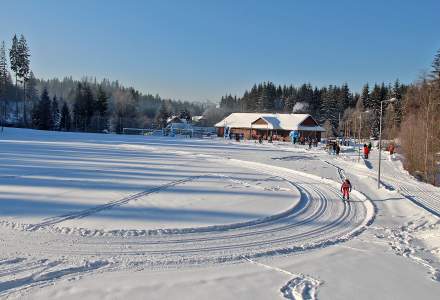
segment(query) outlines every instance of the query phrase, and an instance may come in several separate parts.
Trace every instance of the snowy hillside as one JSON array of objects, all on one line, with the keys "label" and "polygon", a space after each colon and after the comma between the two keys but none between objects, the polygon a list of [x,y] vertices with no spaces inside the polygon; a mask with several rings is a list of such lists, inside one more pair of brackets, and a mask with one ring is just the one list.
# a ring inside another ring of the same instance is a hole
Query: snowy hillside
[{"label": "snowy hillside", "polygon": [[[51,132],[6,128],[0,136],[0,298],[57,299],[371,299],[437,299],[440,292],[440,189],[416,181],[402,170],[400,163],[383,155],[383,188],[377,190],[377,150],[373,151],[370,161],[359,160],[352,148],[346,146],[338,158],[320,149],[282,143],[258,145],[253,142],[238,143],[220,139],[196,139]],[[342,202],[339,189],[342,179],[350,178],[354,189],[349,202]]]}]

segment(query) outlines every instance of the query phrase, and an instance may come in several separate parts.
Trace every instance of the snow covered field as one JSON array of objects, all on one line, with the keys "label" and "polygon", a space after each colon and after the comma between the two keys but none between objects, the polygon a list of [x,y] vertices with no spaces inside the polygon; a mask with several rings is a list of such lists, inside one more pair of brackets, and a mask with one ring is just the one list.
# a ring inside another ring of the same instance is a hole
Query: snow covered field
[{"label": "snow covered field", "polygon": [[[373,151],[370,161],[357,160],[357,154],[347,147],[340,157],[331,156],[321,150],[286,144],[258,145],[252,142],[238,143],[218,139],[208,140],[50,132],[7,128],[0,136],[0,297],[39,299],[359,299],[437,299],[440,291],[440,192],[438,188],[417,182],[404,172],[398,161],[389,161],[385,154],[383,164],[384,189],[376,190],[377,151]],[[344,177],[349,177],[355,189],[350,202],[341,202],[338,186]]]}]

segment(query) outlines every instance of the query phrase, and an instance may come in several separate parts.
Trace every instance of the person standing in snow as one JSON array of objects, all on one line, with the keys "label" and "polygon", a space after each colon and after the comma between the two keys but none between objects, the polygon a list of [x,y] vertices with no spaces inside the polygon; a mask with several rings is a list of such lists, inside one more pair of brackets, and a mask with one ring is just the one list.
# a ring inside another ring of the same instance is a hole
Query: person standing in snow
[{"label": "person standing in snow", "polygon": [[393,143],[391,143],[388,148],[390,156],[390,158],[393,158],[394,153],[395,149],[395,147]]},{"label": "person standing in snow", "polygon": [[349,200],[349,193],[351,192],[352,188],[352,186],[349,180],[347,179],[345,179],[341,186],[341,191],[343,195],[343,200]]},{"label": "person standing in snow", "polygon": [[364,145],[363,151],[364,153],[364,159],[368,159],[370,149],[369,151],[369,149],[367,145],[365,143]]},{"label": "person standing in snow", "polygon": [[336,155],[338,156],[340,152],[340,146],[338,143],[336,146]]},{"label": "person standing in snow", "polygon": [[394,144],[390,144],[389,147],[389,151],[391,155],[394,154]]}]

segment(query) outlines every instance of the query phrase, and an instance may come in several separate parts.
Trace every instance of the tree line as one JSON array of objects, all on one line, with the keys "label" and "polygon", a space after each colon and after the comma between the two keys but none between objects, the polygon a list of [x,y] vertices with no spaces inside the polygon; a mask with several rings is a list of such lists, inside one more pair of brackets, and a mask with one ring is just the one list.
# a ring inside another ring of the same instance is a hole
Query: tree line
[{"label": "tree line", "polygon": [[398,99],[397,103],[393,104],[396,112],[399,116],[396,126],[400,125],[401,101],[407,87],[396,80],[393,85],[376,84],[370,89],[369,85],[365,84],[361,94],[352,92],[346,83],[340,86],[334,85],[330,85],[326,87],[314,87],[310,84],[303,84],[297,87],[292,85],[286,86],[276,85],[271,82],[266,82],[254,85],[249,91],[245,91],[242,97],[227,95],[221,98],[220,103],[220,108],[227,114],[234,112],[257,112],[280,113],[307,113],[312,115],[324,125],[331,136],[338,134],[346,125],[347,120],[353,117],[353,112],[368,111],[370,115],[365,119],[369,125],[369,130],[368,134],[377,137],[379,130],[379,125],[380,105],[381,101],[394,97]]},{"label": "tree line", "polygon": [[431,183],[435,185],[440,185],[440,81],[440,49],[433,60],[431,72],[410,86],[409,87],[403,101],[402,112],[402,119],[398,135],[405,159],[404,164],[406,170],[423,180]]},{"label": "tree line", "polygon": [[[106,130],[120,133],[124,127],[149,128],[159,128],[166,125],[166,119],[173,115],[179,115],[189,119],[193,116],[202,114],[215,108],[215,104],[208,102],[202,103],[167,99],[163,99],[158,95],[144,94],[131,87],[125,87],[117,81],[112,81],[105,79],[98,82],[95,78],[85,77],[80,80],[76,80],[71,77],[66,77],[62,79],[55,78],[47,80],[36,78],[30,67],[30,50],[23,35],[14,35],[9,50],[3,40],[0,45],[0,117],[1,125],[53,130],[100,132]],[[10,76],[12,71],[14,77]]]}]

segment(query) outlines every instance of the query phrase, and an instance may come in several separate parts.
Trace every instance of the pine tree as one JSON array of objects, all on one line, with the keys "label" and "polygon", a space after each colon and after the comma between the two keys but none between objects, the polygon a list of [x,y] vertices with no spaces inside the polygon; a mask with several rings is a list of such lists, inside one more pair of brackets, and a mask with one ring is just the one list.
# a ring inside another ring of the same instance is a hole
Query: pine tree
[{"label": "pine tree", "polygon": [[269,101],[269,94],[268,90],[265,85],[261,88],[258,99],[257,98],[256,108],[258,112],[263,112],[267,111],[268,104],[267,104]]},{"label": "pine tree", "polygon": [[402,86],[397,78],[394,84],[392,90],[392,97],[396,99],[396,101],[391,104],[395,107],[393,111],[396,124],[396,126],[400,126],[400,124],[402,120],[402,97],[403,99],[402,93],[403,95]]},{"label": "pine tree", "polygon": [[353,102],[353,96],[350,91],[347,83],[344,83],[341,88],[340,91],[340,98],[342,109],[341,111],[345,111],[348,107],[352,107],[356,104],[354,103]]},{"label": "pine tree", "polygon": [[337,91],[336,87],[330,85],[327,89],[323,89],[322,96],[322,100],[320,109],[320,113],[321,121],[324,122],[327,120],[331,123],[333,129],[338,127],[339,115],[340,111],[339,110],[336,95]]},{"label": "pine tree", "polygon": [[1,114],[0,118],[2,121],[1,123],[2,129],[3,132],[3,127],[6,120],[6,116],[7,104],[6,96],[8,85],[8,81],[9,75],[7,67],[6,49],[4,40],[2,41],[0,49],[0,96],[1,104],[0,102],[1,108],[0,112]]},{"label": "pine tree", "polygon": [[71,130],[70,129],[71,121],[70,111],[68,106],[66,102],[64,102],[62,107],[60,120],[60,124],[59,126],[60,130],[67,131]]},{"label": "pine tree", "polygon": [[75,92],[73,110],[73,116],[75,128],[75,130],[83,129],[84,119],[85,113],[83,95],[83,87],[82,83],[78,83],[76,87]]},{"label": "pine tree", "polygon": [[365,84],[362,91],[361,98],[360,98],[362,102],[363,107],[368,109],[372,107],[370,96],[369,85],[367,84],[369,83]]},{"label": "pine tree", "polygon": [[33,123],[35,127],[41,130],[50,130],[53,123],[51,109],[51,102],[46,88],[44,88],[43,92],[42,92],[40,100],[33,112]]},{"label": "pine tree", "polygon": [[80,130],[86,131],[90,129],[91,120],[94,114],[95,110],[95,100],[92,91],[90,87],[87,83],[78,83],[75,93],[74,112],[73,110],[74,115],[75,129]]},{"label": "pine tree", "polygon": [[58,105],[57,97],[55,95],[52,100],[51,107],[51,117],[52,121],[51,128],[54,130],[59,130],[60,128],[60,113]]},{"label": "pine tree", "polygon": [[26,97],[26,83],[28,79],[30,70],[30,58],[29,60],[30,55],[26,40],[23,35],[21,35],[17,45],[18,57],[18,68],[17,73],[18,77],[22,79],[23,85],[23,120],[26,127],[27,122]]},{"label": "pine tree", "polygon": [[[380,129],[380,116],[381,102],[387,99],[389,93],[388,89],[383,82],[380,86],[376,84],[375,85],[370,95],[371,103],[369,108],[373,113],[373,117],[371,127],[371,132],[374,137],[378,137]],[[384,107],[383,105],[383,110],[387,109],[386,108],[386,104]]]},{"label": "pine tree", "polygon": [[[11,47],[9,51],[10,63],[10,67],[13,72],[14,72],[15,76],[15,86],[17,92],[18,90],[17,86],[18,84],[18,76],[20,65],[20,61],[18,45],[18,39],[16,35],[15,33],[12,39],[12,43]],[[18,96],[16,93],[16,100],[15,98],[16,106],[16,120],[18,120],[19,111],[18,104]]]},{"label": "pine tree", "polygon": [[34,75],[35,74],[31,71],[30,70],[29,78],[26,85],[26,96],[28,100],[29,107],[28,111],[33,111],[34,108],[37,104],[39,99],[38,95],[37,86],[37,80]]},{"label": "pine tree", "polygon": [[108,101],[109,97],[106,94],[101,85],[97,87],[99,88],[98,89],[96,99],[96,110],[99,114],[102,118],[103,117],[106,115],[108,107]]},{"label": "pine tree", "polygon": [[3,40],[0,47],[0,97],[4,96],[6,92],[6,88],[8,75],[6,52],[5,42]]},{"label": "pine tree", "polygon": [[321,96],[321,92],[316,86],[315,89],[313,91],[313,95],[311,109],[311,113],[319,119],[320,117],[320,112]]},{"label": "pine tree", "polygon": [[85,115],[85,129],[86,131],[90,129],[90,126],[92,118],[95,112],[95,106],[96,108],[95,99],[93,93],[89,85],[86,84],[84,87],[84,93]]},{"label": "pine tree", "polygon": [[370,135],[375,136],[373,137],[378,137],[379,133],[380,117],[380,111],[381,93],[381,89],[379,85],[375,84],[371,92],[370,97],[369,105],[367,107],[372,113],[372,121],[370,125]]},{"label": "pine tree", "polygon": [[95,105],[95,108],[98,114],[98,131],[100,131],[104,129],[106,129],[107,118],[108,102],[108,97],[105,92],[101,85],[98,88]]}]

